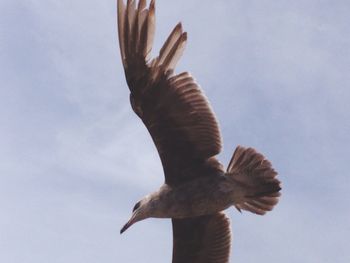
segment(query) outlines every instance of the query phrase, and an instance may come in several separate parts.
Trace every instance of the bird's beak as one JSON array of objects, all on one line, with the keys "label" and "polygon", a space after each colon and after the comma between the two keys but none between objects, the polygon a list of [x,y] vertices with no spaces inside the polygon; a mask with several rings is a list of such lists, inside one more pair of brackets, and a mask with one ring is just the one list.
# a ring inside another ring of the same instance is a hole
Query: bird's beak
[{"label": "bird's beak", "polygon": [[123,227],[120,231],[120,235],[121,234],[126,231],[129,227],[135,223],[136,222],[135,218],[136,220],[135,213],[130,219]]}]

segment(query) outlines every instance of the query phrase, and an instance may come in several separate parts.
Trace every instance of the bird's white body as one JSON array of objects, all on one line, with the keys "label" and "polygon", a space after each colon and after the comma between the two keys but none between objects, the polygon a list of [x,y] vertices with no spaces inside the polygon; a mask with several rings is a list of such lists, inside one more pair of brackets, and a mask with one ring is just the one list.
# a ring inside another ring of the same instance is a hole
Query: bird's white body
[{"label": "bird's white body", "polygon": [[172,187],[166,184],[165,184],[157,191],[144,198],[145,204],[149,213],[150,217],[161,218],[184,218],[212,214],[226,209],[236,203],[239,203],[239,199],[243,197],[242,193],[231,176],[228,176],[223,173],[221,173],[216,176],[204,177],[188,182],[176,187]]}]

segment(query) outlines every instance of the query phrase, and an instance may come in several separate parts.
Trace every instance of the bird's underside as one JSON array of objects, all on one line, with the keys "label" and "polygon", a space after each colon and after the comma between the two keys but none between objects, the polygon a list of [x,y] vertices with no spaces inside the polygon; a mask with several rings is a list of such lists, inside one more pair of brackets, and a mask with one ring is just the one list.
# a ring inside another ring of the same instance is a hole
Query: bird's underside
[{"label": "bird's underside", "polygon": [[[165,184],[174,190],[199,178],[216,176],[220,174],[230,177],[238,186],[249,190],[241,201],[232,203],[238,208],[260,214],[270,211],[277,202],[280,188],[279,181],[275,178],[277,174],[272,168],[270,163],[260,154],[249,148],[238,147],[226,172],[215,156],[222,150],[222,140],[218,124],[215,116],[205,96],[196,82],[188,72],[175,74],[174,69],[183,52],[187,39],[187,34],[183,31],[180,23],[176,26],[164,44],[157,57],[153,59],[148,59],[152,47],[155,29],[155,6],[153,0],[147,9],[146,0],[134,1],[128,0],[126,6],[122,0],[118,0],[118,28],[121,56],[130,93],[130,100],[132,108],[146,126],[155,144],[162,163],[165,177]],[[209,214],[184,218],[172,218],[173,232],[173,262],[180,263],[225,263],[229,261],[231,232],[228,218],[219,210]],[[133,211],[139,210],[139,203]]]}]

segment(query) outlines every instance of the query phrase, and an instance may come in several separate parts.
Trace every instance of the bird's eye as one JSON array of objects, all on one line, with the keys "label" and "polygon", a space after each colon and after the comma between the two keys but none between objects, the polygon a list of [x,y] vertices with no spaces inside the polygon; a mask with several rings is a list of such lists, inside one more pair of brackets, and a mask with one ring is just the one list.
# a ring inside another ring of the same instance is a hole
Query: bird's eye
[{"label": "bird's eye", "polygon": [[136,203],[133,209],[133,212],[140,207],[141,202],[140,201]]}]

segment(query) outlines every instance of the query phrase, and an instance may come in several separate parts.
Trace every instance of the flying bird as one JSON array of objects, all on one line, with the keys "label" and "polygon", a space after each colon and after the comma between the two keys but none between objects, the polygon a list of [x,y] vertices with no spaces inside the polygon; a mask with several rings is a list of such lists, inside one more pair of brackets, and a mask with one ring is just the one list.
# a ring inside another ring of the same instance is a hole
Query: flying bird
[{"label": "flying bird", "polygon": [[130,219],[121,230],[121,234],[133,224],[147,218],[171,218],[173,230],[173,263],[225,263],[229,261],[231,237],[230,222],[223,210],[233,206],[240,210],[245,210],[262,216],[277,204],[281,189],[277,174],[268,160],[254,149],[238,146],[234,152],[226,171],[215,156],[221,152],[222,140],[217,120],[205,95],[193,77],[187,72],[176,74],[174,69],[184,50],[187,39],[187,33],[183,31],[181,23],[177,24],[163,45],[157,57],[150,59],[155,30],[155,1],[151,1],[148,8],[145,0],[128,0],[125,6],[123,0],[118,0],[118,30],[121,55],[127,83],[130,90],[130,102],[133,110],[139,117],[149,131],[161,159],[165,177],[165,182],[158,190],[148,195],[135,204]]}]

